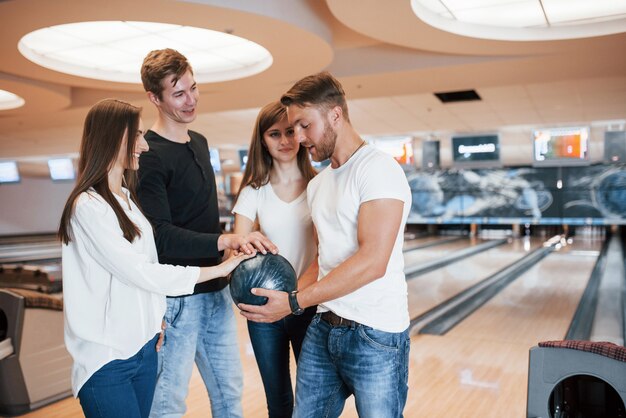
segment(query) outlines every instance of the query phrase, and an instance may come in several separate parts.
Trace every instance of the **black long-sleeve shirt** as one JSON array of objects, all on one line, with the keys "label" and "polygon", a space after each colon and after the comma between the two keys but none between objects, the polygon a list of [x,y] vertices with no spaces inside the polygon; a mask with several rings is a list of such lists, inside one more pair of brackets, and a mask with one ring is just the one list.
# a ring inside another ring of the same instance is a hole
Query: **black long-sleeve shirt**
[{"label": "black long-sleeve shirt", "polygon": [[[222,254],[217,250],[217,241],[221,232],[214,172],[210,162],[208,145],[205,137],[198,133],[189,130],[190,141],[186,143],[173,142],[150,130],[144,135],[151,149],[140,155],[138,196],[141,208],[154,227],[156,244],[160,263],[189,266],[211,266],[220,263]],[[223,289],[227,284],[225,277],[196,285],[193,293],[204,293]]]}]

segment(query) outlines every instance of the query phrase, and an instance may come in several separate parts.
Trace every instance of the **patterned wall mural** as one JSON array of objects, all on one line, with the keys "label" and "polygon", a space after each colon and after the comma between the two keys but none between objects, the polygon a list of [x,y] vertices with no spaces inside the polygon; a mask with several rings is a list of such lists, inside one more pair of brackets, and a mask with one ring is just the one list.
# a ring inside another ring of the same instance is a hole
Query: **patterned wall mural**
[{"label": "patterned wall mural", "polygon": [[499,169],[420,171],[407,172],[413,198],[412,208],[409,218],[409,223],[475,223],[500,224],[523,223],[580,225],[587,224],[626,224],[626,166],[608,165],[595,165],[578,167],[520,167]]}]

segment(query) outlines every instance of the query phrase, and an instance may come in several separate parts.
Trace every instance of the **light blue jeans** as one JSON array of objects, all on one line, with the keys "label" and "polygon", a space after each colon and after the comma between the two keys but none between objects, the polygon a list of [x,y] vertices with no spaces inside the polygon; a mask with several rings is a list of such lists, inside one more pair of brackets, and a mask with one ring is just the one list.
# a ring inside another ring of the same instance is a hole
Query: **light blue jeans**
[{"label": "light blue jeans", "polygon": [[406,402],[408,390],[408,361],[410,345],[408,330],[398,333],[383,332],[363,325],[351,326],[332,326],[320,318],[320,314],[316,314],[308,329],[298,361],[294,418],[324,418],[339,417],[348,396],[354,395],[357,411],[360,418],[396,418],[401,417]]},{"label": "light blue jeans", "polygon": [[156,389],[150,417],[182,417],[186,410],[185,400],[187,396],[189,383],[195,361],[209,394],[212,417],[217,418],[243,417],[241,399],[243,384],[243,375],[237,338],[236,324],[228,287],[220,291],[168,299],[165,317],[166,326],[164,343],[159,353],[159,369]]}]

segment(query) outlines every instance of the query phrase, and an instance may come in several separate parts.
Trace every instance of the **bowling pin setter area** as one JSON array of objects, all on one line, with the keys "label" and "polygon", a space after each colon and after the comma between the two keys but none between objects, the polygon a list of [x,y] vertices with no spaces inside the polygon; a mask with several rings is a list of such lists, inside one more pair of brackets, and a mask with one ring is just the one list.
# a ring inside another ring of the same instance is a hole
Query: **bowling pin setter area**
[{"label": "bowling pin setter area", "polygon": [[[600,355],[570,350],[555,355],[552,348],[539,347],[542,342],[563,340],[568,333],[580,340],[602,340],[623,346],[624,232],[618,228],[575,227],[569,229],[567,236],[557,227],[533,227],[529,233],[516,236],[512,230],[481,232],[479,227],[472,235],[469,227],[427,234],[407,233],[404,254],[411,322],[411,344],[408,401],[403,415],[409,417],[523,417],[538,416],[546,409],[557,411],[566,407],[563,400],[573,401],[562,392],[576,389],[585,395],[579,402],[588,406],[598,402],[597,390],[601,392],[608,408],[617,408],[624,399],[625,377],[613,372],[603,375],[606,370],[622,370],[624,363],[614,358],[606,359]],[[266,417],[265,397],[243,317],[237,314],[240,353],[245,373],[243,403],[245,417]],[[0,367],[12,356],[18,355],[27,380],[26,390],[37,390],[32,384],[51,370],[44,364],[34,363],[34,357],[23,352],[26,342],[15,337],[10,323],[12,353],[0,361]],[[27,417],[80,417],[81,411],[78,402],[71,397],[58,400],[52,395],[48,404],[23,415]],[[195,369],[189,388],[187,417],[205,417],[210,409],[201,376]],[[20,256],[33,258],[28,263],[39,267],[42,275],[59,261],[39,260],[39,244],[10,242],[2,245],[15,257],[17,248],[21,247]],[[254,272],[260,263],[270,263],[267,272],[288,268],[277,256],[258,256],[244,262],[233,275]],[[358,417],[353,402],[349,400],[341,417]],[[23,335],[28,335],[33,324],[32,320],[21,323]],[[10,309],[5,298],[0,298],[0,311]],[[8,386],[4,371],[1,388],[5,394]],[[292,357],[291,371],[295,378],[296,365]],[[42,241],[41,245],[53,248],[56,244]],[[594,376],[597,381],[587,382],[586,374]],[[544,409],[530,406],[538,400]],[[616,417],[610,410],[602,416]],[[27,313],[40,309],[25,307]],[[5,341],[8,332],[0,330]],[[551,407],[546,406],[544,400],[549,398]]]}]

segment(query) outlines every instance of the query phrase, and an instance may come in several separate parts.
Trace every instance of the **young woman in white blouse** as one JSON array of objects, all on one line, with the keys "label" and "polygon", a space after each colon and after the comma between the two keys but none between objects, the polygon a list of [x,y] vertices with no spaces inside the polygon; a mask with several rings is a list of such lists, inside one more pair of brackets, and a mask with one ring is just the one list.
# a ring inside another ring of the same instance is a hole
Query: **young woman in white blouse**
[{"label": "young woman in white blouse", "polygon": [[139,155],[148,150],[140,117],[140,108],[115,99],[105,99],[93,106],[86,117],[81,145],[77,184],[69,196],[61,218],[59,235],[63,243],[62,254],[66,346],[74,361],[72,372],[72,387],[74,395],[78,397],[86,417],[148,417],[154,393],[157,370],[156,346],[166,306],[166,295],[174,296],[192,293],[196,284],[229,274],[242,260],[249,257],[243,253],[213,267],[184,267],[158,264],[157,253],[151,226],[137,205],[134,187]]},{"label": "young woman in white blouse", "polygon": [[[317,251],[312,222],[306,198],[306,187],[316,173],[312,166],[306,148],[300,147],[287,120],[285,107],[278,101],[265,106],[259,113],[254,128],[248,156],[248,161],[233,211],[235,218],[234,233],[246,234],[257,228],[278,246],[281,254],[292,264],[299,278],[298,285],[300,289],[317,280]],[[289,369],[289,347],[290,343],[297,361],[306,330],[316,311],[316,307],[309,307],[301,316],[290,315],[274,323],[256,323],[248,320],[248,330],[264,386],[270,418],[291,417],[293,408],[293,394]]]}]

